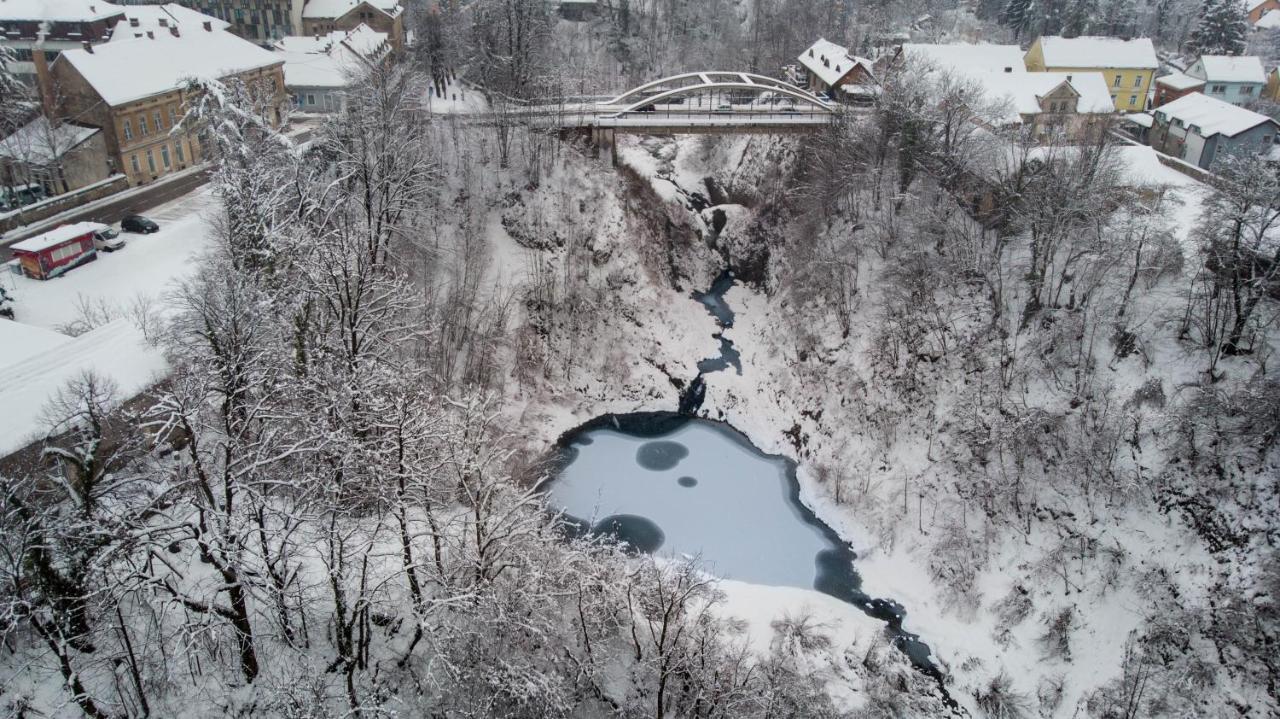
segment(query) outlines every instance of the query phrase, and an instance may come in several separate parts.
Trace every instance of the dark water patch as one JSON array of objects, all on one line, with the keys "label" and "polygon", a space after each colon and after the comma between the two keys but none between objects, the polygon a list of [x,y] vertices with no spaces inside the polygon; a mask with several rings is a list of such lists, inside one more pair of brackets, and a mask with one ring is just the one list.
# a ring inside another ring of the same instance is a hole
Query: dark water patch
[{"label": "dark water patch", "polygon": [[628,514],[610,515],[596,523],[591,529],[591,533],[597,536],[606,537],[616,540],[635,552],[652,553],[661,548],[665,540],[665,535],[658,525],[645,517]]},{"label": "dark water patch", "polygon": [[695,291],[690,294],[693,299],[706,307],[722,328],[732,328],[734,321],[734,313],[724,299],[726,293],[735,283],[732,271],[726,269],[714,280],[710,288],[706,291]]},{"label": "dark water patch", "polygon": [[665,471],[673,468],[689,455],[689,449],[678,442],[666,441],[655,441],[646,443],[640,446],[636,453],[635,460],[639,466],[652,471]]},{"label": "dark water patch", "polygon": [[695,478],[688,476],[683,476],[677,479],[677,483],[681,486],[687,488],[691,488],[696,486],[698,482]]},{"label": "dark water patch", "polygon": [[732,340],[727,339],[721,334],[716,334],[715,336],[720,342],[720,356],[707,358],[699,361],[697,367],[700,374],[705,374],[724,370],[733,367],[738,375],[742,376],[742,369],[741,356]]},{"label": "dark water patch", "polygon": [[704,402],[706,389],[704,376],[700,372],[686,390],[681,393],[678,408],[678,416],[691,416],[696,414]]}]

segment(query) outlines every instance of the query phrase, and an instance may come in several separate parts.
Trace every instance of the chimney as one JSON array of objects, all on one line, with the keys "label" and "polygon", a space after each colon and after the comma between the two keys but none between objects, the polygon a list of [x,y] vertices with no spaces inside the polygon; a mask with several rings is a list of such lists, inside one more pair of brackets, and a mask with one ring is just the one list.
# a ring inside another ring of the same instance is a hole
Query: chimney
[{"label": "chimney", "polygon": [[154,32],[150,30],[149,29],[146,33],[147,38],[150,39],[154,39],[155,37]]},{"label": "chimney", "polygon": [[42,108],[46,117],[52,119],[55,113],[52,81],[46,54],[43,47],[34,47],[32,51],[32,61],[34,66],[37,84],[39,89]]},{"label": "chimney", "polygon": [[92,54],[94,52],[92,43],[87,40],[82,41],[82,46],[85,52]]},{"label": "chimney", "polygon": [[139,19],[136,17],[130,17],[129,20],[129,25],[132,27],[139,27],[140,23]]},{"label": "chimney", "polygon": [[165,18],[160,18],[159,21],[159,26],[162,27],[168,27],[167,19]]},{"label": "chimney", "polygon": [[1012,68],[1011,66],[1007,66],[1005,67],[1004,68],[1004,72],[1007,73],[1012,73]]},{"label": "chimney", "polygon": [[179,28],[175,25],[170,28],[170,32],[173,37],[179,37],[180,33]]},{"label": "chimney", "polygon": [[212,25],[211,21],[203,21],[203,29],[208,32],[212,32]]}]

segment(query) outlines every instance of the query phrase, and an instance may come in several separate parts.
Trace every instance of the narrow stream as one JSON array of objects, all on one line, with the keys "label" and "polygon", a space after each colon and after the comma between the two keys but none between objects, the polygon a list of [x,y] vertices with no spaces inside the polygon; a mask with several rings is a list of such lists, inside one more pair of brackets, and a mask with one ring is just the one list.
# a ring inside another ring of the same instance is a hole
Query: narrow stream
[{"label": "narrow stream", "polygon": [[698,362],[699,375],[682,396],[680,411],[640,412],[599,416],[564,434],[556,446],[558,472],[545,484],[549,506],[564,512],[566,521],[579,532],[613,536],[635,550],[667,557],[692,559],[717,576],[759,584],[813,589],[837,598],[884,622],[893,643],[923,672],[935,679],[948,703],[955,706],[944,688],[942,673],[932,661],[929,647],[902,627],[906,612],[896,601],[867,596],[853,564],[856,557],[850,546],[801,502],[795,461],[761,451],[742,433],[726,423],[694,417],[705,390],[704,375],[733,367],[741,374],[740,354],[723,332],[733,326],[734,314],[723,298],[735,281],[727,271],[718,277],[707,292],[694,292],[692,298],[704,305],[720,325],[721,356]]}]

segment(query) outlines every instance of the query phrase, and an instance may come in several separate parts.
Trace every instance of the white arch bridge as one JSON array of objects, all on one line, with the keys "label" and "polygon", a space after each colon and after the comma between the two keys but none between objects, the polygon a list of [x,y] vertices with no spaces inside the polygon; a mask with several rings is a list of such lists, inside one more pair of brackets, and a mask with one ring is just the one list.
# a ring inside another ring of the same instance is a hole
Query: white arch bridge
[{"label": "white arch bridge", "polygon": [[516,121],[551,129],[589,131],[598,142],[611,145],[615,133],[654,134],[698,133],[774,133],[814,131],[832,123],[848,109],[784,81],[756,74],[740,72],[707,71],[686,73],[648,82],[614,97],[536,102],[529,104],[508,104],[505,108],[469,114],[466,120],[482,124]]}]

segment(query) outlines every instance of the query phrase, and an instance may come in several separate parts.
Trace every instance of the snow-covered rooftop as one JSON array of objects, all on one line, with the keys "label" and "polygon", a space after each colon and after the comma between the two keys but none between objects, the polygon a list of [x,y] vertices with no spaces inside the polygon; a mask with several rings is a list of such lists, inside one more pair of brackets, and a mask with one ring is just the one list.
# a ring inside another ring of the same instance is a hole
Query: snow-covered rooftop
[{"label": "snow-covered rooftop", "polygon": [[1157,78],[1155,82],[1175,90],[1185,90],[1201,86],[1205,83],[1205,80],[1198,78],[1179,72],[1174,72]]},{"label": "snow-covered rooftop", "polygon": [[310,0],[303,8],[302,16],[307,19],[328,18],[340,18],[361,4],[365,3],[393,17],[403,12],[399,0]]},{"label": "snow-covered rooftop", "polygon": [[1263,115],[1199,93],[1193,93],[1161,106],[1154,111],[1157,118],[1177,119],[1188,125],[1196,125],[1199,129],[1199,134],[1205,138],[1218,134],[1231,137],[1264,123],[1270,123],[1280,126],[1275,120]]},{"label": "snow-covered rooftop", "polygon": [[325,35],[309,37],[301,36],[288,36],[276,42],[276,55],[284,60],[285,85],[292,88],[339,88],[348,86],[352,75],[366,68],[366,61],[375,61],[385,56],[389,49],[387,34],[374,31],[366,25],[362,24],[350,31],[335,31]]},{"label": "snow-covered rooftop", "polygon": [[94,222],[78,222],[61,226],[40,235],[35,236],[11,245],[11,249],[15,251],[36,252],[56,246],[62,243],[85,234],[107,228],[105,224]]},{"label": "snow-covered rooftop", "polygon": [[324,35],[306,36],[286,36],[277,41],[273,47],[289,53],[326,54],[332,51],[336,46],[343,45],[367,59],[379,59],[389,52],[388,34],[379,32],[362,23],[350,31],[337,30]]},{"label": "snow-covered rooftop", "polygon": [[1253,26],[1259,30],[1272,29],[1280,29],[1280,10],[1274,10],[1264,13],[1262,16]]},{"label": "snow-covered rooftop", "polygon": [[820,38],[803,53],[799,57],[799,61],[807,70],[829,86],[834,85],[857,65],[862,65],[866,71],[870,72],[872,65],[869,60],[853,55],[843,46]]},{"label": "snow-covered rooftop", "polygon": [[239,73],[280,63],[281,59],[271,52],[222,30],[209,32],[202,30],[183,32],[178,38],[166,33],[153,38],[131,39],[103,44],[90,51],[79,49],[64,50],[55,62],[69,62],[109,105],[116,106],[176,89],[186,80],[194,78],[221,79]]},{"label": "snow-covered rooftop", "polygon": [[284,62],[285,85],[289,88],[343,88],[350,84],[350,74],[361,69],[360,61],[347,52],[329,53],[306,53],[281,50],[276,53]]},{"label": "snow-covered rooftop", "polygon": [[1146,37],[1127,40],[1112,37],[1086,36],[1067,38],[1056,36],[1043,36],[1040,40],[1045,66],[1049,68],[1130,68],[1157,69],[1159,64],[1152,41]]},{"label": "snow-covered rooftop", "polygon": [[0,141],[0,156],[21,162],[39,164],[49,162],[69,151],[100,131],[96,128],[67,123],[52,128],[47,118],[41,115]]},{"label": "snow-covered rooftop", "polygon": [[[66,383],[91,370],[115,381],[119,400],[131,398],[151,385],[168,370],[161,350],[149,344],[143,334],[126,319],[118,319],[65,342],[46,342],[49,346],[42,351],[0,368],[0,406],[6,409],[0,413],[0,455],[11,453],[39,438],[46,430],[42,423],[42,413],[45,405]],[[12,327],[0,328],[0,344],[18,335]],[[11,325],[15,323],[0,319],[0,324]]]},{"label": "snow-covered rooftop", "polygon": [[910,62],[928,62],[943,70],[970,71],[975,70],[1001,72],[1022,73],[1026,71],[1023,50],[1017,45],[976,44],[966,43],[944,44],[929,44],[907,43],[902,46],[903,55]]},{"label": "snow-covered rooftop", "polygon": [[1266,80],[1266,74],[1260,59],[1254,56],[1203,55],[1196,64],[1204,68],[1205,80],[1219,82],[1252,83],[1263,84]]},{"label": "snow-covered rooftop", "polygon": [[1104,78],[1100,73],[1010,73],[989,72],[969,72],[964,75],[981,85],[988,99],[995,101],[1003,100],[1014,115],[1005,119],[1009,122],[1017,122],[1021,115],[1034,115],[1042,112],[1041,100],[1064,84],[1069,85],[1078,96],[1076,107],[1078,114],[1114,113],[1114,105]]},{"label": "snow-covered rooftop", "polygon": [[1144,112],[1140,113],[1135,113],[1127,114],[1123,117],[1126,121],[1145,128],[1151,128],[1154,123],[1154,117],[1149,113]]},{"label": "snow-covered rooftop", "polygon": [[[114,26],[110,41],[115,42],[145,37],[148,30],[158,37],[162,33],[169,33],[171,27],[178,27],[181,33],[192,33],[203,30],[203,22],[210,22],[213,30],[225,30],[230,27],[230,23],[209,15],[182,6],[175,3],[169,3],[160,5],[132,5],[123,7],[125,18]],[[9,0],[0,0],[1,5]]]},{"label": "snow-covered rooftop", "polygon": [[100,0],[2,0],[0,4],[0,23],[13,20],[61,22],[90,22],[119,15],[126,11],[124,7]]},{"label": "snow-covered rooftop", "polygon": [[49,329],[0,318],[0,375],[5,368],[48,350],[71,341],[71,337]]}]

